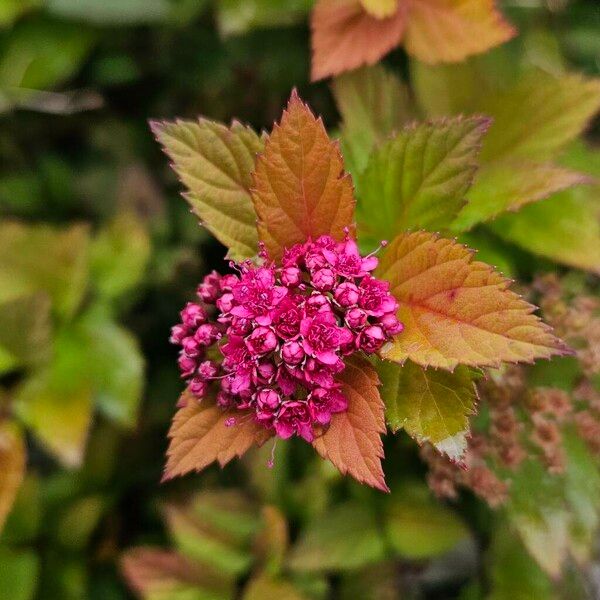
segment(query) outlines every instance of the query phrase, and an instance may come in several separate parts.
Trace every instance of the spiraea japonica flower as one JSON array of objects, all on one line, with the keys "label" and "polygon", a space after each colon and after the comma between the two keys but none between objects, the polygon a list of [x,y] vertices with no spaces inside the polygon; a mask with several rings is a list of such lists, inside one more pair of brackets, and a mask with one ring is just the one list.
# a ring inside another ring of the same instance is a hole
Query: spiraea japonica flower
[{"label": "spiraea japonica flower", "polygon": [[[215,394],[218,407],[251,413],[255,421],[284,440],[296,434],[311,443],[330,422],[332,415],[347,410],[348,401],[336,376],[344,370],[347,357],[360,352],[372,355],[403,328],[396,316],[399,302],[389,293],[389,283],[373,277],[372,272],[378,264],[376,256],[361,257],[356,243],[348,237],[338,243],[330,235],[323,235],[313,241],[295,245],[285,250],[279,267],[270,261],[266,252],[261,252],[261,265],[256,265],[248,260],[234,266],[239,274],[222,277],[215,273],[208,275],[198,288],[198,303],[189,303],[181,312],[181,323],[173,327],[171,341],[181,347],[179,362],[181,374],[197,402],[208,394]],[[219,361],[206,360],[207,355],[216,347]],[[235,416],[230,423],[235,426]]]},{"label": "spiraea japonica flower", "polygon": [[[359,252],[361,232],[368,227],[368,215],[385,209],[376,205],[361,208],[362,220],[357,233],[354,190],[336,143],[330,140],[322,123],[294,92],[280,122],[266,139],[236,122],[230,128],[208,121],[152,124],[189,193],[186,197],[202,222],[229,250],[233,274],[209,273],[198,287],[196,299],[181,310],[181,323],[172,328],[171,341],[180,347],[179,368],[187,386],[172,424],[165,479],[200,470],[215,461],[222,465],[272,438],[302,438],[343,473],[381,490],[387,490],[381,463],[386,422],[395,430],[402,428],[420,444],[426,442],[458,464],[464,460],[470,418],[477,404],[472,368],[498,367],[502,362],[527,362],[565,352],[565,347],[533,313],[533,307],[509,289],[509,282],[493,268],[475,260],[471,251],[456,242],[426,231],[396,232],[395,238],[378,253]],[[463,139],[460,154],[444,172],[472,181],[476,153],[488,122],[476,119],[442,125]],[[403,211],[404,223],[435,210],[434,196],[414,194]],[[441,214],[455,216],[462,204],[462,198],[440,207]],[[415,184],[427,171],[419,167],[419,173],[406,173]],[[415,160],[406,160],[403,169],[413,169]],[[394,176],[403,176],[405,171],[395,165]],[[421,135],[416,129],[402,135]]]}]

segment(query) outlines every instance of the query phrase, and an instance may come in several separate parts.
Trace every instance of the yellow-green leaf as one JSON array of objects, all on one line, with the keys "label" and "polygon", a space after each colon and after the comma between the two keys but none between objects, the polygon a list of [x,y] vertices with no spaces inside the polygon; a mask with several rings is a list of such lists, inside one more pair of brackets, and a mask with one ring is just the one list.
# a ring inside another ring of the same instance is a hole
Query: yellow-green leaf
[{"label": "yellow-green leaf", "polygon": [[452,370],[460,363],[475,366],[497,366],[504,362],[531,362],[537,358],[547,358],[565,352],[565,347],[533,312],[535,308],[509,289],[510,282],[488,265],[473,260],[473,253],[459,243],[425,232],[399,235],[384,254],[376,275],[391,282],[391,291],[400,303],[398,316],[406,328],[381,350],[381,357],[401,363],[408,359],[424,366],[440,367]]},{"label": "yellow-green leaf", "polygon": [[79,305],[86,291],[88,275],[88,248],[89,236],[88,227],[77,225],[61,230],[43,225],[28,226],[14,222],[5,222],[0,227],[0,302],[18,296],[39,292],[46,292],[52,299],[52,307],[54,312],[61,317],[71,317]]},{"label": "yellow-green leaf", "polygon": [[0,532],[11,509],[24,476],[26,463],[26,453],[25,444],[20,430],[15,424],[8,421],[0,422]]},{"label": "yellow-green leaf", "polygon": [[298,591],[292,584],[286,581],[265,575],[261,575],[250,580],[242,596],[242,600],[304,600],[305,596]]},{"label": "yellow-green leaf", "polygon": [[515,212],[527,204],[544,199],[555,193],[576,185],[589,182],[589,178],[585,175],[569,169],[546,163],[539,163],[528,161],[505,160],[490,163],[482,167],[478,172],[474,182],[467,194],[468,201],[459,214],[452,226],[453,231],[465,231],[480,223],[491,220],[502,213],[508,211]]},{"label": "yellow-green leaf", "polygon": [[254,170],[256,156],[263,148],[263,141],[252,129],[235,122],[230,127],[201,118],[197,121],[153,122],[152,128],[167,155],[172,159],[174,169],[188,190],[184,195],[201,221],[229,250],[229,254],[234,260],[254,256],[257,251],[256,215],[251,201],[250,190],[252,183],[251,174]]},{"label": "yellow-green leaf", "polygon": [[392,16],[396,12],[399,0],[360,0],[360,2],[366,11],[373,16],[379,19]]},{"label": "yellow-green leaf", "polygon": [[345,228],[353,229],[354,215],[354,201],[352,183],[349,175],[344,172],[344,166],[338,145],[330,140],[321,119],[317,119],[294,91],[284,112],[280,123],[276,124],[265,144],[265,149],[258,159],[254,176],[253,200],[259,218],[258,225],[259,236],[265,244],[271,258],[278,260],[282,255],[284,248],[327,234],[337,239],[343,239]]},{"label": "yellow-green leaf", "polygon": [[420,444],[427,441],[455,461],[461,461],[467,446],[466,436],[469,430],[469,416],[474,414],[477,398],[477,393],[468,368],[459,366],[452,372],[442,370],[426,369],[410,361],[401,365],[388,361],[381,361],[378,366],[378,370],[382,384],[381,393],[386,406],[386,420],[394,432],[403,429]]},{"label": "yellow-green leaf", "polygon": [[527,75],[516,85],[503,93],[490,94],[482,103],[480,111],[493,117],[494,121],[486,138],[482,154],[482,160],[496,160],[500,158],[526,158],[542,161],[552,157],[568,143],[578,136],[600,107],[600,79],[587,79],[577,74],[567,74],[556,77],[537,71]]},{"label": "yellow-green leaf", "polygon": [[383,145],[372,155],[365,171],[357,181],[359,200],[357,215],[360,230],[371,240],[392,239],[398,232],[411,228],[424,228],[430,230],[448,228],[465,203],[465,195],[474,177],[482,138],[489,125],[488,119],[482,117],[458,118],[407,127],[394,138]]}]

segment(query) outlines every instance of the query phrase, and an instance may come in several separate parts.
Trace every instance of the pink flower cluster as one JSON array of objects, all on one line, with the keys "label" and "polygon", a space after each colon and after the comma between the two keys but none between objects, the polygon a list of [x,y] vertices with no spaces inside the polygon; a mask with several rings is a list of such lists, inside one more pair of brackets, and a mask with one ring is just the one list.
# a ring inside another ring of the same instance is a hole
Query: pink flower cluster
[{"label": "pink flower cluster", "polygon": [[[348,403],[335,377],[345,368],[344,358],[356,352],[374,353],[387,341],[404,329],[396,316],[398,303],[389,292],[389,284],[370,275],[378,264],[375,256],[361,257],[355,242],[349,239],[339,243],[327,235],[314,241],[296,245],[286,250],[280,265],[275,266],[262,251],[264,266],[255,266],[249,260],[235,266],[239,274],[221,276],[214,272],[205,277],[197,292],[202,303],[188,303],[181,313],[182,323],[172,329],[171,341],[181,346],[179,366],[191,392],[200,400],[214,384],[218,405],[225,409],[235,408],[252,413],[257,421],[285,439],[297,434],[310,443],[320,429],[328,425],[332,414],[346,411]],[[209,320],[207,305],[216,305],[217,318]]]}]

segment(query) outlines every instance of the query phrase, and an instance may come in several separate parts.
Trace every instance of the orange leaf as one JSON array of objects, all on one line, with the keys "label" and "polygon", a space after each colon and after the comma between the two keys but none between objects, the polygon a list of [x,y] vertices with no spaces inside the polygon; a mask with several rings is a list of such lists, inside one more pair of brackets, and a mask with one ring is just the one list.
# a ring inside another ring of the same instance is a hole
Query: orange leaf
[{"label": "orange leaf", "polygon": [[381,357],[401,363],[408,358],[421,365],[453,369],[459,364],[496,367],[502,362],[531,362],[537,358],[546,358],[567,352],[567,348],[533,312],[536,308],[508,289],[511,282],[487,264],[473,260],[473,252],[462,245],[426,232],[399,235],[390,246],[378,267],[378,276],[391,282],[392,292],[400,303],[398,316],[405,326],[404,331],[382,348]]},{"label": "orange leaf", "polygon": [[333,415],[329,429],[321,436],[315,439],[313,446],[322,457],[328,459],[344,474],[349,474],[358,481],[384,491],[389,491],[384,479],[381,461],[384,455],[381,434],[385,432],[384,406],[378,390],[379,379],[374,368],[366,359],[354,359],[348,361],[345,369],[338,378],[342,384],[342,389],[349,401],[348,411]]},{"label": "orange leaf", "polygon": [[[238,411],[224,411],[210,399],[206,398],[199,402],[186,390],[181,398],[186,404],[176,413],[169,433],[170,443],[167,453],[167,461],[163,481],[194,471],[198,472],[216,460],[222,467],[235,457],[239,457],[254,445],[262,445],[272,434],[253,420],[250,416]],[[229,418],[235,418],[235,423],[228,427],[224,422]]]},{"label": "orange leaf", "polygon": [[18,491],[21,485],[25,473],[26,459],[26,454],[25,443],[20,430],[13,422],[5,421],[0,424],[0,532],[12,507]]},{"label": "orange leaf", "polygon": [[359,2],[352,0],[318,0],[312,14],[311,22],[313,59],[311,76],[313,81],[355,69],[361,66],[374,64],[399,44],[403,36],[406,23],[406,3],[402,1],[393,15],[386,18],[378,18],[368,13]]},{"label": "orange leaf", "polygon": [[406,32],[406,49],[409,54],[426,63],[457,62],[471,55],[481,53],[506,41],[515,35],[515,29],[505,21],[494,5],[494,0],[410,0],[410,4]]},{"label": "orange leaf", "polygon": [[337,144],[329,139],[321,119],[317,119],[294,91],[279,125],[275,126],[265,145],[265,150],[258,158],[254,175],[253,201],[259,218],[258,225],[259,237],[266,245],[270,257],[276,260],[280,258],[285,247],[328,233],[338,240],[344,237],[344,228],[353,224],[355,202],[350,176],[344,172],[342,158]]}]

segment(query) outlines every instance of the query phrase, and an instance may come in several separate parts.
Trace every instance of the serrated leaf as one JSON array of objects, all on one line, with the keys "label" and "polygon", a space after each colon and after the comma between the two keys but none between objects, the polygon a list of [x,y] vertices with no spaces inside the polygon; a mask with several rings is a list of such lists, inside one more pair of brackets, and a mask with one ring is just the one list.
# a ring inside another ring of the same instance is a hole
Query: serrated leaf
[{"label": "serrated leaf", "polygon": [[61,230],[42,225],[28,226],[14,222],[5,222],[0,227],[0,301],[38,292],[46,292],[52,299],[52,310],[63,319],[73,315],[86,291],[88,272],[88,246],[89,236],[88,227],[77,225]]},{"label": "serrated leaf", "polygon": [[405,326],[405,330],[379,352],[383,358],[403,363],[407,358],[423,366],[440,367],[451,370],[459,364],[474,366],[497,366],[503,362],[531,362],[537,358],[548,358],[566,351],[565,347],[533,313],[536,308],[508,289],[510,282],[488,265],[473,260],[473,253],[460,244],[427,232],[398,235],[382,258],[376,275],[391,282],[391,291],[400,303],[398,316]]},{"label": "serrated leaf", "polygon": [[483,166],[478,172],[474,182],[467,194],[467,203],[463,208],[452,226],[453,231],[465,231],[480,223],[491,220],[502,213],[508,211],[515,212],[527,204],[544,199],[555,193],[576,185],[589,182],[589,178],[584,174],[551,164],[526,161],[505,160],[493,162]]},{"label": "serrated leaf", "polygon": [[383,361],[378,364],[378,370],[382,384],[381,393],[386,405],[386,420],[394,432],[403,429],[420,444],[428,441],[454,461],[461,461],[467,446],[466,436],[469,430],[469,416],[475,413],[477,393],[468,368],[459,366],[452,372],[424,368],[410,361],[406,361],[402,366],[388,361]]},{"label": "serrated leaf", "polygon": [[584,186],[566,190],[540,202],[523,207],[518,213],[503,215],[489,225],[494,232],[502,238],[515,244],[533,253],[549,258],[566,265],[600,274],[600,204],[597,193],[597,187]]},{"label": "serrated leaf", "polygon": [[355,69],[362,66],[375,64],[401,42],[406,26],[406,5],[400,1],[395,14],[385,19],[379,19],[369,14],[359,2],[341,2],[329,0],[318,0],[313,10],[311,19],[312,39],[312,59],[311,76],[313,81]]},{"label": "serrated leaf", "polygon": [[383,535],[373,515],[366,506],[355,502],[349,502],[332,509],[310,523],[292,550],[289,562],[290,569],[302,571],[348,570],[379,562],[386,555]]},{"label": "serrated leaf", "polygon": [[338,108],[343,118],[342,135],[342,147],[345,163],[355,177],[364,170],[373,149],[414,117],[407,87],[393,74],[380,65],[375,65],[341,75],[333,81],[332,88]]},{"label": "serrated leaf", "polygon": [[118,215],[105,227],[100,231],[91,243],[91,277],[96,288],[102,296],[111,299],[116,298],[138,286],[144,275],[151,251],[150,240],[146,228],[134,214],[125,212]]},{"label": "serrated leaf", "polygon": [[172,159],[174,169],[188,190],[185,196],[194,212],[219,241],[229,248],[229,255],[236,260],[254,256],[257,251],[256,215],[251,201],[250,190],[252,183],[251,174],[254,169],[256,156],[263,148],[263,141],[252,129],[235,122],[229,128],[221,124],[201,118],[197,121],[153,122],[152,128],[167,155]]},{"label": "serrated leaf", "polygon": [[271,258],[278,261],[285,247],[327,234],[343,240],[345,227],[353,228],[354,202],[352,183],[349,175],[345,173],[338,145],[330,140],[321,119],[317,119],[294,91],[280,121],[265,142],[265,150],[258,158],[254,175],[253,199],[258,217],[258,230],[260,239],[264,242]]},{"label": "serrated leaf", "polygon": [[482,160],[497,160],[501,158],[525,158],[541,161],[554,157],[566,144],[578,136],[600,107],[600,79],[587,79],[577,74],[567,74],[556,77],[537,71],[526,76],[516,85],[503,93],[490,94],[482,104],[481,111],[493,117],[494,121],[486,138],[482,154]]},{"label": "serrated leaf", "polygon": [[219,574],[211,571],[208,567],[194,562],[177,553],[148,546],[144,546],[128,550],[121,559],[121,569],[128,584],[141,597],[153,600],[225,600],[230,597],[232,585]]},{"label": "serrated leaf", "polygon": [[459,62],[468,56],[481,53],[505,42],[515,35],[516,31],[502,16],[495,6],[494,0],[410,0],[407,22],[405,47],[409,54],[426,63]]},{"label": "serrated leaf", "polygon": [[26,460],[26,447],[21,432],[16,424],[6,421],[0,423],[0,533],[12,507],[25,474]]},{"label": "serrated leaf", "polygon": [[349,474],[358,481],[383,491],[389,491],[385,481],[381,463],[383,456],[383,446],[380,435],[385,433],[384,408],[378,389],[379,380],[376,371],[367,360],[360,358],[347,360],[345,370],[337,377],[348,400],[348,407],[347,411],[333,415],[330,427],[313,442],[313,446],[322,457],[329,460],[344,474]]},{"label": "serrated leaf", "polygon": [[[222,467],[235,457],[239,457],[254,445],[261,445],[273,434],[240,411],[224,411],[208,398],[203,399],[200,403],[187,391],[181,396],[186,405],[179,409],[174,418],[169,433],[170,442],[167,454],[167,461],[163,481],[194,471],[199,472],[215,460]],[[236,423],[227,427],[225,421],[233,417]]]},{"label": "serrated leaf", "polygon": [[398,0],[360,0],[361,4],[368,13],[379,19],[392,16],[396,12],[398,4]]},{"label": "serrated leaf", "polygon": [[454,512],[432,497],[430,491],[423,485],[406,485],[389,498],[385,513],[385,523],[387,538],[394,551],[402,558],[414,560],[420,560],[438,556],[452,549],[460,542],[468,539],[469,533],[467,528]]},{"label": "serrated leaf", "polygon": [[412,228],[422,228],[433,230],[448,228],[465,203],[464,197],[473,179],[477,166],[476,159],[480,149],[482,137],[489,125],[488,119],[482,117],[460,118],[408,127],[378,149],[372,155],[365,171],[357,181],[359,196],[357,215],[359,226],[371,239],[391,239],[400,231]]},{"label": "serrated leaf", "polygon": [[4,368],[0,365],[0,372],[9,368],[23,365],[32,366],[42,364],[49,359],[51,348],[51,332],[50,299],[44,292],[15,298],[0,304],[0,352],[7,355],[4,364]]}]

